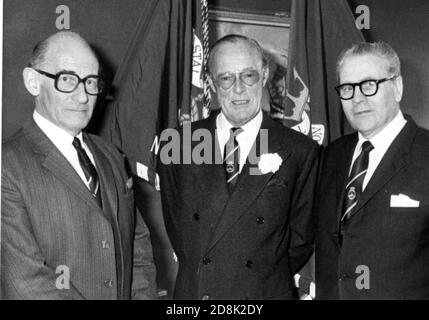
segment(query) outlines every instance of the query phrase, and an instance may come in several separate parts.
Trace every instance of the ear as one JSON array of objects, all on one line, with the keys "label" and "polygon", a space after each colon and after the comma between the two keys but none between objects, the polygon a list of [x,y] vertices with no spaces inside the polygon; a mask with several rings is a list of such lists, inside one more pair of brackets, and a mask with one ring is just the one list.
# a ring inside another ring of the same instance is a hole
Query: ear
[{"label": "ear", "polygon": [[401,76],[399,76],[394,79],[394,88],[395,88],[394,92],[395,96],[395,100],[396,102],[400,102],[402,98],[403,92],[403,81]]},{"label": "ear", "polygon": [[216,88],[212,79],[212,77],[210,73],[208,75],[208,79],[209,85],[213,92],[216,93]]},{"label": "ear", "polygon": [[270,67],[267,66],[263,67],[262,74],[262,81],[264,87],[269,77],[269,68]]},{"label": "ear", "polygon": [[40,93],[40,84],[41,86],[40,79],[40,74],[32,68],[26,67],[23,71],[23,76],[24,84],[29,93],[34,96],[38,96]]}]

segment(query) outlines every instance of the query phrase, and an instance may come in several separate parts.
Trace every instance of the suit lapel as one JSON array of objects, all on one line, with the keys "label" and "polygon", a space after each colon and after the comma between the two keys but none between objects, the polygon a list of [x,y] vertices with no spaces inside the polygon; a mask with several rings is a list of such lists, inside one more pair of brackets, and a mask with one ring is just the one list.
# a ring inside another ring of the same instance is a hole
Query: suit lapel
[{"label": "suit lapel", "polygon": [[411,119],[407,119],[407,123],[403,129],[391,144],[371,178],[356,207],[351,213],[350,218],[360,211],[365,204],[390,180],[403,168],[406,162],[406,155],[409,153],[411,145],[416,133],[417,126]]},{"label": "suit lapel", "polygon": [[[271,172],[266,174],[256,175],[249,174],[251,167],[256,168],[255,164],[249,164],[249,156],[240,174],[234,190],[221,215],[215,228],[207,249],[208,252],[239,219],[242,215],[246,213],[248,208],[263,190],[267,183],[273,175]],[[269,153],[279,153],[284,162],[289,157],[291,149],[285,148],[281,144],[285,137],[276,137],[278,132],[274,125],[274,121],[270,119],[264,113],[261,128],[268,130],[268,141]],[[257,137],[252,147],[251,153],[256,154],[259,158],[260,136],[260,132]],[[285,154],[283,150],[289,150]]]},{"label": "suit lapel", "polygon": [[[221,215],[230,197],[229,193],[221,154],[216,132],[216,119],[219,112],[215,112],[210,118],[210,121],[207,129],[209,130],[213,141],[211,146],[212,156],[212,164],[198,165],[193,164],[192,171],[192,183],[196,183],[200,186],[194,189],[201,192],[200,198],[204,199],[204,203],[207,203],[211,213],[207,214],[208,220],[207,224],[210,226],[215,226]],[[210,228],[209,232],[201,236],[202,246],[205,247],[211,236],[213,228]],[[202,180],[201,177],[205,177]]]},{"label": "suit lapel", "polygon": [[96,212],[102,213],[96,201],[90,192],[72,166],[68,161],[36,124],[33,120],[32,122],[25,126],[24,131],[35,152],[40,155],[42,165],[61,181],[77,196],[87,203],[88,205],[93,207]]}]

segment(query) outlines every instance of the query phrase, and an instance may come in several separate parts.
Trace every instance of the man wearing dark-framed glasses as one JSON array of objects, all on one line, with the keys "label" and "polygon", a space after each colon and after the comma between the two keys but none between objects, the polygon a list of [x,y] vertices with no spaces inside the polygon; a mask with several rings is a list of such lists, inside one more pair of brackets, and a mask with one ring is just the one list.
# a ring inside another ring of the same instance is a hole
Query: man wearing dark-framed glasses
[{"label": "man wearing dark-framed glasses", "polygon": [[35,71],[52,79],[54,79],[54,86],[56,90],[65,93],[71,93],[76,90],[80,83],[83,83],[84,85],[85,92],[89,95],[95,96],[101,93],[103,89],[103,82],[100,76],[96,75],[89,75],[82,79],[73,71],[61,71],[56,74],[52,74],[48,72],[38,69],[34,69]]},{"label": "man wearing dark-framed glasses", "polygon": [[134,214],[132,183],[125,170],[123,157],[115,148],[98,137],[83,131],[91,118],[97,98],[103,89],[98,59],[87,42],[78,34],[66,31],[57,33],[36,45],[29,64],[23,71],[24,86],[34,98],[35,108],[32,118],[13,136],[3,143],[2,156],[1,207],[1,296],[5,299],[124,299],[153,297],[154,271],[151,255],[151,245],[141,217]]},{"label": "man wearing dark-framed glasses", "polygon": [[315,203],[318,223],[316,241],[316,299],[429,299],[429,273],[426,266],[429,261],[429,243],[426,238],[429,227],[429,146],[429,132],[417,126],[411,117],[402,113],[400,103],[402,98],[403,86],[399,57],[390,45],[384,42],[368,43],[364,42],[353,46],[342,53],[337,62],[338,84],[335,88],[341,101],[344,114],[356,133],[342,137],[327,147],[323,153]]}]

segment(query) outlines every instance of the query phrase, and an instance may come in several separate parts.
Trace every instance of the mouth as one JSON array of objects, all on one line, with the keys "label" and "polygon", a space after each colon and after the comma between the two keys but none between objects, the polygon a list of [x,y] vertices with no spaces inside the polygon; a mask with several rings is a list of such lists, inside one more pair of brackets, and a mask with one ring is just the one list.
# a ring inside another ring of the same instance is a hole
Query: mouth
[{"label": "mouth", "polygon": [[87,107],[81,107],[79,108],[68,108],[67,110],[71,112],[88,112],[89,108]]},{"label": "mouth", "polygon": [[365,116],[371,113],[373,111],[369,110],[362,110],[364,111],[354,112],[355,117],[356,116]]},{"label": "mouth", "polygon": [[235,106],[243,106],[249,104],[250,100],[245,99],[243,100],[232,100],[232,104]]}]

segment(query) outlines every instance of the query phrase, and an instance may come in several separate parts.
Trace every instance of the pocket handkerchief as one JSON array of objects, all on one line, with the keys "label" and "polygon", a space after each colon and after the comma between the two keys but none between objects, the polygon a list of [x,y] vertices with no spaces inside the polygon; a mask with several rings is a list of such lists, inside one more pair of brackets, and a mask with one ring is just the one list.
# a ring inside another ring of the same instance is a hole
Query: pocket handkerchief
[{"label": "pocket handkerchief", "polygon": [[411,199],[411,198],[406,195],[402,194],[398,194],[400,195],[391,195],[390,203],[390,207],[412,207],[416,208],[419,207],[419,201]]}]

